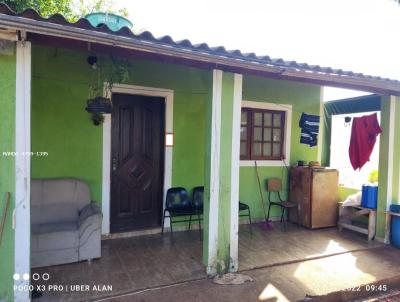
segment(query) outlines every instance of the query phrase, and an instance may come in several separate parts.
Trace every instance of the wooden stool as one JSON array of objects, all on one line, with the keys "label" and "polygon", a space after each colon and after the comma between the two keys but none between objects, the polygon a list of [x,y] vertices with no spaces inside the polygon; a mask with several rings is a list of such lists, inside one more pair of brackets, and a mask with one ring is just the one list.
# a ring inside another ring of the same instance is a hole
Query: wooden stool
[{"label": "wooden stool", "polygon": [[[365,208],[360,206],[345,206],[341,203],[339,203],[339,218],[338,225],[340,232],[344,228],[348,229],[364,234],[368,235],[368,240],[374,239],[376,230],[376,209]],[[354,219],[363,216],[368,216],[368,228],[361,227],[353,224],[352,221]]]}]

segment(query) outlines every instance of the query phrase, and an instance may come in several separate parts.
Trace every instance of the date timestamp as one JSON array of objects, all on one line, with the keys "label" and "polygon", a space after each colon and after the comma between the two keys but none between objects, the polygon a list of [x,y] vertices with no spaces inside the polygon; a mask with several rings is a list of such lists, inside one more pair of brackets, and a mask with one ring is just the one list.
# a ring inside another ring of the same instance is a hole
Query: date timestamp
[{"label": "date timestamp", "polygon": [[388,291],[388,286],[385,284],[367,284],[367,285],[351,287],[347,289],[347,291],[356,292],[366,291],[367,292],[384,292]]},{"label": "date timestamp", "polygon": [[371,292],[385,292],[389,289],[388,288],[386,284],[368,284],[370,285],[365,285],[365,290]]}]

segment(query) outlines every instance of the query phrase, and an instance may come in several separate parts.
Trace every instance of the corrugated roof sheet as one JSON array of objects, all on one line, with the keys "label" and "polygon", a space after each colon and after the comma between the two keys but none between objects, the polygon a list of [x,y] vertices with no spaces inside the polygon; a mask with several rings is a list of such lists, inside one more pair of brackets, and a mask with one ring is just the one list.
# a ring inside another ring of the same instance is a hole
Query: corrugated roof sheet
[{"label": "corrugated roof sheet", "polygon": [[279,67],[315,73],[320,73],[341,76],[357,77],[361,79],[376,80],[400,84],[400,81],[357,73],[350,71],[345,71],[341,69],[334,69],[330,67],[322,67],[318,65],[310,65],[306,63],[299,63],[295,61],[286,61],[280,58],[271,58],[266,55],[259,56],[254,53],[243,53],[239,50],[227,50],[224,46],[211,47],[206,43],[193,44],[190,40],[186,39],[178,41],[173,40],[171,36],[166,36],[155,38],[151,32],[146,31],[136,34],[126,27],[114,32],[107,25],[103,24],[98,27],[92,26],[88,20],[83,17],[74,23],[69,22],[60,14],[55,14],[48,18],[41,17],[34,9],[28,9],[20,13],[13,12],[5,3],[0,3],[0,14],[15,16],[26,18],[33,20],[48,22],[60,25],[110,34],[123,37],[128,37],[139,41],[150,42],[154,44],[165,45],[178,49],[183,49],[191,51],[205,53],[216,56],[220,56],[228,58]]}]

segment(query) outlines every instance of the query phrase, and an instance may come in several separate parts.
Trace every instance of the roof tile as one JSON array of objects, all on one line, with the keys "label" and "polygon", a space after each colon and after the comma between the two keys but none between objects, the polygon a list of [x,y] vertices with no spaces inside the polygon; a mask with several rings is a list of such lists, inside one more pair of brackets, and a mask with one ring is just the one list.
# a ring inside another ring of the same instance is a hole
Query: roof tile
[{"label": "roof tile", "polygon": [[151,32],[145,31],[139,34],[133,33],[129,28],[125,27],[115,32],[110,29],[105,23],[97,27],[92,26],[88,20],[84,18],[79,19],[76,23],[69,23],[62,15],[56,14],[45,19],[32,9],[28,9],[20,13],[16,13],[9,8],[6,4],[0,2],[0,14],[15,16],[67,26],[107,33],[119,36],[129,37],[138,40],[167,45],[174,47],[187,49],[193,51],[199,51],[208,53],[212,55],[224,56],[235,59],[238,59],[282,67],[294,68],[309,72],[324,73],[342,76],[356,76],[361,78],[394,82],[399,83],[399,81],[385,78],[371,76],[360,73],[354,73],[351,71],[344,71],[341,69],[333,69],[330,67],[321,67],[318,65],[310,65],[306,63],[299,63],[295,61],[286,61],[281,58],[271,59],[268,55],[258,56],[254,53],[243,53],[239,50],[231,50],[227,51],[224,46],[210,47],[207,43],[202,43],[193,45],[190,40],[186,39],[179,41],[174,41],[171,36],[164,36],[156,39]]}]

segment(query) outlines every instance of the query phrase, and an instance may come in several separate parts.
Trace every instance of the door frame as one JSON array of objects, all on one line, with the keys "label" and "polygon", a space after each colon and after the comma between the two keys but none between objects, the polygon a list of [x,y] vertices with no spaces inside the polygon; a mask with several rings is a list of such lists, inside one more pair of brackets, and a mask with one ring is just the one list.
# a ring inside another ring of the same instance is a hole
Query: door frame
[{"label": "door frame", "polygon": [[[102,170],[102,210],[103,214],[102,229],[102,234],[106,235],[110,233],[110,213],[111,165],[111,114],[106,114],[103,125]],[[113,84],[111,91],[110,92],[108,83],[104,83],[104,96],[110,96],[114,93],[148,96],[161,97],[165,99],[165,126],[164,124],[165,133],[173,133],[173,103],[174,91],[169,89],[158,88],[142,86],[122,84]],[[163,192],[162,209],[164,212],[166,191],[171,187],[172,177],[172,157],[173,147],[168,146],[164,146],[164,169]],[[165,221],[166,226],[169,226],[169,220]]]}]

